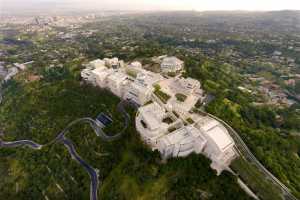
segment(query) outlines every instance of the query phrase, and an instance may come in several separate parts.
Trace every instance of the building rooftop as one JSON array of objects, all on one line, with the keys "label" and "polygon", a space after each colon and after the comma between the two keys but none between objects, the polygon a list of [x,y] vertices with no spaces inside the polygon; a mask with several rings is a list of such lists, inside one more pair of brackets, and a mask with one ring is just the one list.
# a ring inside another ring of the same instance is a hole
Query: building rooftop
[{"label": "building rooftop", "polygon": [[180,64],[181,64],[184,62],[182,61],[176,57],[172,56],[173,57],[165,57],[162,62],[162,64],[164,64],[175,65],[179,63]]},{"label": "building rooftop", "polygon": [[164,109],[160,107],[157,103],[153,103],[139,108],[139,111],[145,121],[147,125],[150,130],[154,130],[160,127],[161,124],[163,123],[162,120],[165,115],[165,113]]},{"label": "building rooftop", "polygon": [[155,83],[163,79],[163,77],[159,74],[154,73],[149,71],[144,70],[144,71],[138,73],[136,78],[135,82],[142,85],[146,87],[148,86],[152,86]]},{"label": "building rooftop", "polygon": [[226,150],[227,148],[228,147],[234,144],[234,143],[226,128],[223,126],[217,121],[213,119],[210,119],[206,121],[205,122],[201,127],[201,130],[209,137],[212,139],[217,146],[222,152]]},{"label": "building rooftop", "polygon": [[101,113],[97,116],[96,120],[98,121],[105,126],[111,125],[110,124],[114,121],[109,116],[103,113]]},{"label": "building rooftop", "polygon": [[103,60],[97,59],[96,60],[89,62],[89,66],[93,67],[94,68],[98,68],[104,66],[105,66],[105,62]]},{"label": "building rooftop", "polygon": [[131,63],[130,66],[138,68],[142,68],[142,64],[140,62],[136,61],[135,61]]},{"label": "building rooftop", "polygon": [[103,73],[101,72],[108,70],[108,68],[104,66],[101,66],[97,68],[92,71],[94,74],[99,75]]},{"label": "building rooftop", "polygon": [[166,136],[166,137],[170,143],[171,144],[184,144],[193,142],[195,140],[194,135],[198,135],[197,136],[200,134],[195,134],[195,132],[199,132],[200,131],[196,129],[193,127],[189,126],[185,126],[178,129],[176,130]]},{"label": "building rooftop", "polygon": [[172,78],[174,79],[170,79],[168,86],[172,92],[176,94],[177,93],[181,93],[187,95],[188,95],[194,91],[196,89],[200,89],[200,82],[197,80],[190,78]]},{"label": "building rooftop", "polygon": [[121,72],[117,71],[116,72],[109,75],[108,78],[109,79],[115,81],[117,83],[121,82],[128,78],[129,77],[125,74]]}]

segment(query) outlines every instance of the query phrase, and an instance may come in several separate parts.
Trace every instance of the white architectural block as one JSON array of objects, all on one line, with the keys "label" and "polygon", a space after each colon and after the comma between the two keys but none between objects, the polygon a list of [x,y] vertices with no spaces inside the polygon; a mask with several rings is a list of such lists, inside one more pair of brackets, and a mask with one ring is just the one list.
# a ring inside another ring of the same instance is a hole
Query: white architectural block
[{"label": "white architectural block", "polygon": [[[97,60],[90,62],[87,69],[82,70],[81,75],[84,80],[100,87],[107,89],[120,98],[132,101],[141,106],[139,108],[135,118],[136,128],[140,135],[142,140],[154,150],[157,149],[161,154],[164,159],[172,157],[185,157],[192,153],[203,154],[212,161],[211,166],[219,174],[229,166],[231,162],[237,155],[235,151],[235,145],[226,128],[216,120],[208,117],[201,116],[195,113],[189,113],[200,98],[201,101],[204,97],[200,82],[191,78],[164,78],[159,74],[144,70],[139,62],[135,62],[126,68],[117,58],[109,59],[107,58],[103,60]],[[162,63],[162,68],[168,72],[181,70],[183,66],[183,62],[174,57],[164,59]],[[162,102],[154,93],[154,85],[160,85],[159,89],[170,97],[166,102]],[[193,119],[191,124],[186,124],[187,118]],[[146,105],[145,104],[150,100],[154,102]],[[133,70],[131,75],[127,70]]]},{"label": "white architectural block", "polygon": [[175,57],[167,57],[165,58],[164,58],[161,64],[161,71],[166,73],[170,72],[174,72],[181,71],[183,68],[184,62]]}]

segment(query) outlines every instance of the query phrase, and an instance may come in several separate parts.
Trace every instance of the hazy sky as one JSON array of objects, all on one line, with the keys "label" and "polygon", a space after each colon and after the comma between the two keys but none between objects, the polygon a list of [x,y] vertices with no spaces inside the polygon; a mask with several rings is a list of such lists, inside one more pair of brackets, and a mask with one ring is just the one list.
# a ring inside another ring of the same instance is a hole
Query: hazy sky
[{"label": "hazy sky", "polygon": [[201,11],[206,10],[278,10],[287,9],[300,10],[300,0],[0,0],[0,11],[7,11],[10,9],[23,9],[25,10],[30,9],[41,8],[39,7],[52,9],[57,8],[67,7],[72,8],[78,8],[112,10],[197,10]]}]

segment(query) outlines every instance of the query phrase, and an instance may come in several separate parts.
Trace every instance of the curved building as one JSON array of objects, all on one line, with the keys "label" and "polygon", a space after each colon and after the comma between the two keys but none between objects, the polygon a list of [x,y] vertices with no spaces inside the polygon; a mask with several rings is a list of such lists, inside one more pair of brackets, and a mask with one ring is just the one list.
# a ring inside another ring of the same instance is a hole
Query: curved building
[{"label": "curved building", "polygon": [[194,113],[191,116],[194,123],[190,124],[183,123],[181,119],[171,114],[158,104],[155,102],[139,108],[136,117],[136,130],[140,133],[142,140],[152,148],[152,150],[157,150],[160,152],[163,159],[167,159],[173,157],[184,157],[189,155],[192,153],[202,154],[209,158],[212,161],[211,166],[212,169],[216,170],[218,175],[224,170],[228,169],[231,161],[235,159],[237,155],[234,142],[225,127],[217,121],[211,118],[198,115]]}]

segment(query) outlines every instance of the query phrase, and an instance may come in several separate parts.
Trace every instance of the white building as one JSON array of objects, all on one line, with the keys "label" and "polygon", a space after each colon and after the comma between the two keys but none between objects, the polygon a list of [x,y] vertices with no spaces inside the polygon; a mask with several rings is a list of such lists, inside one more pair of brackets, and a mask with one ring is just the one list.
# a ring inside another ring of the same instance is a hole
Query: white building
[{"label": "white building", "polygon": [[81,76],[83,80],[92,84],[95,86],[97,85],[96,81],[96,77],[95,70],[99,69],[101,70],[105,68],[106,69],[104,60],[97,59],[90,62],[86,65],[86,68],[81,71]]},{"label": "white building", "polygon": [[161,64],[161,71],[164,73],[173,72],[177,72],[182,70],[184,65],[184,62],[179,59],[175,57],[168,57],[164,58]]},{"label": "white building", "polygon": [[143,140],[144,141],[148,144],[152,145],[156,144],[158,138],[164,134],[168,129],[168,124],[164,123],[162,123],[164,117],[166,117],[166,113],[164,109],[160,109],[162,108],[156,103],[152,103],[154,104],[149,104],[145,106],[139,108],[138,112],[136,116],[136,127],[140,134]]},{"label": "white building", "polygon": [[157,144],[158,139],[168,132],[171,127],[178,127],[182,124],[177,120],[171,120],[171,122],[167,122],[164,120],[172,117],[167,113],[165,109],[160,106],[155,102],[150,104],[143,106],[139,108],[136,117],[136,127],[140,134],[143,140],[144,141],[152,147],[152,149],[158,149]]},{"label": "white building", "polygon": [[207,117],[199,117],[200,119],[194,126],[199,129],[204,135],[207,140],[207,143],[205,147],[203,152],[206,156],[212,160],[211,167],[216,170],[219,175],[223,171],[221,170],[227,169],[233,159],[234,160],[237,156],[235,149],[235,144],[232,138],[229,134],[226,128],[219,122],[211,118]]},{"label": "white building", "polygon": [[112,68],[116,69],[124,66],[124,62],[123,61],[118,59],[119,58],[104,58],[103,60],[99,59],[94,60],[90,62],[87,64],[87,68],[94,69],[103,67]]},{"label": "white building", "polygon": [[[164,159],[172,157],[182,157],[187,156],[193,152],[202,154],[212,160],[211,167],[216,170],[218,174],[227,169],[231,162],[236,156],[235,145],[226,128],[217,121],[211,118],[202,116],[195,113],[190,112],[200,98],[201,101],[204,97],[200,82],[194,79],[188,78],[164,78],[159,74],[144,70],[139,63],[134,63],[127,67],[120,67],[117,59],[107,59],[104,61],[98,60],[91,62],[87,69],[82,70],[81,74],[83,79],[100,87],[109,89],[112,93],[121,98],[133,101],[139,105],[144,105],[139,108],[135,118],[136,128],[144,142],[148,144],[153,150],[158,150]],[[170,98],[164,102],[160,101],[154,93],[154,85],[159,84],[161,92],[167,93]],[[154,102],[146,105],[145,104],[150,100]]]},{"label": "white building", "polygon": [[[89,66],[94,66],[90,71],[88,67],[80,73],[83,79],[102,88],[107,88],[120,97],[134,102],[139,105],[142,105],[150,101],[153,93],[155,84],[159,84],[162,91],[171,97],[167,103],[168,110],[172,110],[181,115],[184,115],[193,108],[199,99],[202,100],[204,97],[200,82],[197,80],[190,78],[171,78],[165,79],[159,74],[144,70],[139,62],[133,62],[127,67],[123,67],[115,69],[107,67],[106,68],[107,62],[117,64],[118,59],[107,59],[106,57],[105,61],[97,60],[90,62]],[[183,97],[185,98],[178,98]]]},{"label": "white building", "polygon": [[162,91],[167,94],[171,97],[168,101],[167,104],[168,108],[172,109],[173,110],[179,114],[185,115],[186,113],[192,109],[199,100],[202,101],[205,97],[199,81],[191,78],[171,78],[160,81],[159,84],[160,86]]},{"label": "white building", "polygon": [[81,76],[84,81],[91,83],[94,85],[95,85],[95,81],[93,76],[92,75],[92,70],[87,68],[85,70],[84,68],[81,72]]},{"label": "white building", "polygon": [[109,67],[116,69],[122,67],[124,67],[124,63],[123,61],[118,59],[118,58],[115,57],[110,59],[108,58],[104,58],[103,61],[104,61],[106,66]]},{"label": "white building", "polygon": [[125,74],[121,72],[115,72],[108,75],[106,82],[106,88],[108,88],[112,93],[121,98],[123,98],[124,95],[127,90],[128,86],[131,82],[129,79],[129,77]]},{"label": "white building", "polygon": [[96,60],[89,62],[87,66],[88,66],[88,68],[94,69],[105,66],[105,62],[103,60],[97,59]]},{"label": "white building", "polygon": [[120,61],[116,58],[112,58],[112,59],[105,58],[104,60],[97,59],[88,63],[87,68],[82,70],[81,73],[81,77],[86,81],[96,86],[109,89],[110,91],[121,98],[122,98],[126,90],[124,90],[126,85],[128,85],[128,80],[127,82],[128,77],[127,75],[119,70],[118,71],[119,66],[121,66],[122,61]]},{"label": "white building", "polygon": [[202,152],[204,147],[205,147],[207,141],[205,137],[194,127],[190,125],[188,126],[184,126],[158,139],[158,149],[161,153],[164,158],[177,157],[184,157],[194,152],[198,154]]},{"label": "white building", "polygon": [[128,91],[126,92],[125,99],[131,100],[140,105],[142,105],[151,100],[151,94],[153,93],[154,89],[153,85],[159,81],[163,79],[163,77],[159,74],[144,70],[139,70],[135,79],[128,88]]},{"label": "white building", "polygon": [[[236,158],[237,154],[234,147],[234,142],[226,128],[217,121],[211,118],[194,115],[195,124],[184,125],[180,119],[172,119],[172,116],[163,108],[155,102],[139,108],[136,118],[136,130],[140,133],[142,140],[148,144],[153,150],[157,149],[161,154],[164,159],[172,157],[185,157],[192,153],[202,154],[212,160],[211,168],[216,169],[218,176],[223,170],[227,170],[232,160]],[[165,121],[168,117],[168,122]]]},{"label": "white building", "polygon": [[112,69],[108,69],[107,67],[103,66],[98,68],[97,68],[93,70],[92,69],[92,73],[91,71],[93,79],[95,83],[95,85],[96,85],[102,88],[106,88],[108,86],[107,83],[107,79],[109,75],[114,73],[114,70]]},{"label": "white building", "polygon": [[133,62],[129,65],[135,68],[142,68],[142,64],[140,62],[136,61],[134,62]]},{"label": "white building", "polygon": [[107,67],[107,63],[105,62],[111,62],[112,66],[113,65],[119,61],[115,59],[106,59],[106,61],[103,61],[98,59],[98,60],[93,61],[88,64],[86,69],[82,70],[81,75],[82,79],[92,84],[101,88],[105,88],[109,90],[118,97],[123,98],[124,95],[130,82],[127,75],[121,71],[119,70]]}]

